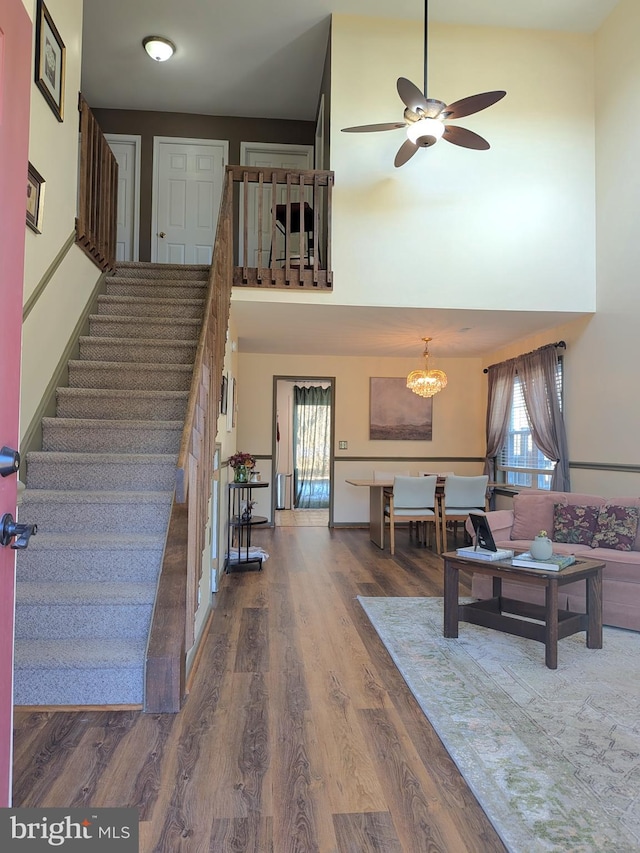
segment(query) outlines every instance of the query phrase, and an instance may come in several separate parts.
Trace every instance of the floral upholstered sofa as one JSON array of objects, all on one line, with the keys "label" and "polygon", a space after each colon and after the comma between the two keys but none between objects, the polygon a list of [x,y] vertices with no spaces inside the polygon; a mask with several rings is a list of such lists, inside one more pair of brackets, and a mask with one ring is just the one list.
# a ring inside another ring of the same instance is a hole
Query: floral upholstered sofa
[{"label": "floral upholstered sofa", "polygon": [[[498,548],[508,548],[518,551],[528,550],[533,538],[544,530],[553,541],[554,552],[603,561],[606,565],[603,571],[603,624],[640,631],[640,497],[607,498],[587,494],[533,491],[514,496],[512,510],[499,510],[487,513],[487,518]],[[585,583],[581,581],[561,587],[559,591],[559,607],[583,613],[585,607]],[[544,604],[544,590],[514,581],[503,581],[503,596]],[[489,598],[492,594],[491,578],[474,574],[471,593],[478,598]]]}]

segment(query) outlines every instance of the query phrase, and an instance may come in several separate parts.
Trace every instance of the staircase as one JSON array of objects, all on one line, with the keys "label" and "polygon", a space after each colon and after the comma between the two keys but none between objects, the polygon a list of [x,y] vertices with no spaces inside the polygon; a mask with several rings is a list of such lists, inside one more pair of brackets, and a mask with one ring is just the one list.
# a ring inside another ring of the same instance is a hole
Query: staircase
[{"label": "staircase", "polygon": [[144,701],[145,653],[174,488],[176,464],[208,282],[209,267],[138,264],[122,264],[107,281],[106,294],[99,297],[98,313],[90,317],[90,334],[80,339],[79,359],[69,362],[69,387],[57,389],[56,417],[43,419],[43,451],[28,453],[26,485],[20,507],[20,521],[38,524],[38,532],[17,559],[15,681],[15,705],[141,705]]}]

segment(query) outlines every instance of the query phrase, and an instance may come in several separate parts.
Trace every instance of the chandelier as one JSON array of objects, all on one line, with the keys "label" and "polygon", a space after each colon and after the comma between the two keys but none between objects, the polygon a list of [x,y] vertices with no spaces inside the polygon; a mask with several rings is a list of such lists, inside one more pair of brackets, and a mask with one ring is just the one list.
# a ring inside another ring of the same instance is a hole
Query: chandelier
[{"label": "chandelier", "polygon": [[423,369],[413,371],[408,375],[406,384],[408,388],[416,394],[422,397],[431,397],[445,388],[447,384],[447,376],[443,371],[435,369],[429,370],[428,363],[429,354],[428,349],[428,345],[432,338],[426,337],[421,339],[425,342],[423,357],[425,361]]}]

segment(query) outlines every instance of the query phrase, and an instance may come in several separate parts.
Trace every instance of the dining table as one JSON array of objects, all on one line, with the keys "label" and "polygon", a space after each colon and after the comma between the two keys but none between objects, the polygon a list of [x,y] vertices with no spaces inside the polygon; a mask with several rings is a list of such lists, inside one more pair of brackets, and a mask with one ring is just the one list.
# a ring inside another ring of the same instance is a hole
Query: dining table
[{"label": "dining table", "polygon": [[[370,540],[382,550],[385,546],[385,519],[384,510],[386,501],[393,491],[394,480],[391,476],[388,480],[378,479],[346,479],[347,483],[354,486],[369,488],[369,530]],[[444,492],[444,483],[446,478],[442,477],[438,481],[436,488],[436,499],[441,499]]]},{"label": "dining table", "polygon": [[369,488],[369,528],[370,540],[381,549],[384,549],[385,525],[384,509],[385,501],[385,490],[392,491],[393,487],[393,476],[389,480],[369,479],[346,479],[347,483],[354,486]]}]

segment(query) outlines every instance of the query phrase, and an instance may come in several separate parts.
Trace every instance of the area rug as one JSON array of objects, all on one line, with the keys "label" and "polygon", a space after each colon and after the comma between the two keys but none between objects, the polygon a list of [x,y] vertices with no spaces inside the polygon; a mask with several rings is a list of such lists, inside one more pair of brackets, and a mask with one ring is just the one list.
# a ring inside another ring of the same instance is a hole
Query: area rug
[{"label": "area rug", "polygon": [[443,638],[442,598],[362,598],[358,599],[425,714],[508,849],[514,853],[557,851],[564,853],[629,853],[640,850],[640,634],[605,627],[603,650],[587,650],[583,633],[559,641],[557,670],[549,670],[544,663],[543,644],[461,622],[458,639]]}]

